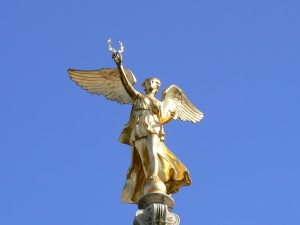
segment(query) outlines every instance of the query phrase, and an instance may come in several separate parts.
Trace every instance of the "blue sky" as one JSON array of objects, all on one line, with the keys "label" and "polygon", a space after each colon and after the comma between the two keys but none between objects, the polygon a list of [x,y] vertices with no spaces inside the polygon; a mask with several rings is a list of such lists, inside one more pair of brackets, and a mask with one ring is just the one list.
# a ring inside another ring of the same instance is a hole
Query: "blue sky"
[{"label": "blue sky", "polygon": [[300,225],[300,185],[299,176],[300,86],[300,2],[295,0],[272,0],[152,1],[99,1],[94,0],[80,1],[53,0],[49,1],[1,1],[0,14],[0,61],[1,65],[0,112],[0,225],[67,225],[131,224],[137,209],[136,205],[123,205],[120,200],[126,172],[130,164],[130,148],[116,141],[129,116],[130,107],[111,102],[102,97],[88,94],[68,78],[67,69],[99,69],[105,67],[115,67],[106,45],[107,38],[121,39],[125,45],[124,65],[133,71],[138,81],[136,88],[141,91],[141,83],[147,77],[159,76],[163,90],[173,83],[182,88],[188,97],[205,115],[204,120],[197,124],[174,121],[165,126],[166,144],[189,169],[193,183],[173,196],[176,203],[174,211],[181,217],[182,224],[229,225]]}]

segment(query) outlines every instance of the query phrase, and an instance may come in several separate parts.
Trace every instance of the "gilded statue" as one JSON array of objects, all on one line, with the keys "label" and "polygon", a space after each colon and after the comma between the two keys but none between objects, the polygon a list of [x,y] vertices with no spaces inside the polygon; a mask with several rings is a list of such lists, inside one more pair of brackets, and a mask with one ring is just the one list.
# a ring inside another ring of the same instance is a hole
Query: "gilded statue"
[{"label": "gilded statue", "polygon": [[128,123],[125,126],[119,138],[120,142],[131,146],[132,154],[132,158],[131,165],[127,173],[126,182],[122,194],[122,203],[137,203],[140,198],[148,193],[157,192],[167,194],[172,194],[177,192],[183,186],[187,186],[191,184],[190,174],[188,170],[166,146],[164,143],[164,125],[172,120],[176,120],[189,121],[195,123],[200,121],[203,117],[203,113],[196,108],[189,100],[181,89],[177,85],[172,85],[163,91],[161,102],[155,97],[161,85],[159,78],[148,78],[142,83],[145,93],[138,92],[134,86],[137,82],[133,73],[129,70],[123,67],[122,58],[123,46],[120,41],[120,51],[112,48],[110,39],[108,43],[109,50],[112,51],[112,58],[116,64],[117,68],[106,68],[98,70],[81,70],[69,69],[68,71],[71,79],[84,89],[93,94],[104,95],[107,99],[115,101],[121,104],[131,104],[132,107]]}]

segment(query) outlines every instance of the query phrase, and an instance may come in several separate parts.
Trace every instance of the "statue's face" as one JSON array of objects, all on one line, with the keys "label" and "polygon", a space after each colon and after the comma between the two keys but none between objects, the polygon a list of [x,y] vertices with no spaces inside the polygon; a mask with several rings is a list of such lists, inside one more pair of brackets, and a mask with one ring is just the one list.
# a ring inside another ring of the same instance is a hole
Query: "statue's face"
[{"label": "statue's face", "polygon": [[144,89],[146,92],[147,93],[152,93],[156,94],[157,93],[160,86],[160,82],[159,80],[155,78],[150,78],[152,79],[146,79],[144,82]]}]

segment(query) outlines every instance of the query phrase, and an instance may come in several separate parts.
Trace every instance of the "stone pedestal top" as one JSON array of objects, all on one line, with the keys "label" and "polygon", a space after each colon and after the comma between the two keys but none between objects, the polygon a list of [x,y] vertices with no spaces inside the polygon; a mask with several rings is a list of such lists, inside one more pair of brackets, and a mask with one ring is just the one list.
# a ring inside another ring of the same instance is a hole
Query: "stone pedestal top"
[{"label": "stone pedestal top", "polygon": [[151,193],[149,193],[140,198],[138,204],[138,208],[140,209],[144,209],[148,207],[150,205],[154,203],[156,203],[166,205],[168,206],[168,210],[171,212],[173,210],[174,206],[174,201],[169,195],[161,193],[155,192]]}]

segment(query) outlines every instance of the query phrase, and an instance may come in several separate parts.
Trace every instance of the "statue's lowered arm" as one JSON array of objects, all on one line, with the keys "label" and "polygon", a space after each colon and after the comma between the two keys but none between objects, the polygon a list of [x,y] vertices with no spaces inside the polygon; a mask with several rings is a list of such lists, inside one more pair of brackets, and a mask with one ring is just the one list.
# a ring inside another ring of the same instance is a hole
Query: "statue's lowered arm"
[{"label": "statue's lowered arm", "polygon": [[168,123],[169,122],[174,118],[175,114],[176,113],[172,111],[168,111],[167,115],[165,117],[161,117],[160,120],[161,123],[164,124]]}]

